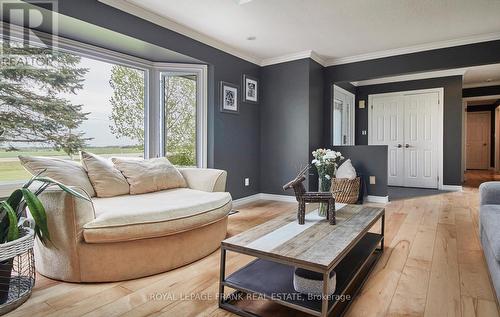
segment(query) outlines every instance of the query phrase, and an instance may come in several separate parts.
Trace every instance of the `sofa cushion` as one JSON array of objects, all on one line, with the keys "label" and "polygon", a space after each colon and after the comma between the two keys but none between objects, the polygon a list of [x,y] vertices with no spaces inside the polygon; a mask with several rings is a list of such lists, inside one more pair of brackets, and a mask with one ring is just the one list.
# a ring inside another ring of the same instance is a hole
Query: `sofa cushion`
[{"label": "sofa cushion", "polygon": [[121,172],[115,168],[111,160],[105,158],[85,151],[81,151],[80,154],[82,165],[86,171],[94,189],[97,197],[110,197],[129,194],[129,184]]},{"label": "sofa cushion", "polygon": [[86,243],[101,243],[127,241],[165,236],[197,228],[217,221],[227,216],[231,208],[231,195],[226,192],[207,192],[185,188],[181,188],[138,195],[129,195],[106,198],[94,198],[95,219],[84,226],[83,233]]},{"label": "sofa cushion", "polygon": [[157,158],[145,160],[144,159],[128,158],[111,158],[116,168],[122,172],[130,186],[130,194],[140,194],[164,190],[168,189],[186,187],[186,182],[180,172],[165,158]]},{"label": "sofa cushion", "polygon": [[95,191],[82,165],[69,159],[64,159],[47,157],[18,156],[19,159],[22,165],[27,171],[33,175],[35,175],[43,171],[42,176],[49,177],[68,186],[75,186],[82,189],[91,197],[95,196]]},{"label": "sofa cushion", "polygon": [[480,211],[480,221],[487,239],[494,254],[496,260],[500,262],[500,209],[500,205],[482,205]]}]

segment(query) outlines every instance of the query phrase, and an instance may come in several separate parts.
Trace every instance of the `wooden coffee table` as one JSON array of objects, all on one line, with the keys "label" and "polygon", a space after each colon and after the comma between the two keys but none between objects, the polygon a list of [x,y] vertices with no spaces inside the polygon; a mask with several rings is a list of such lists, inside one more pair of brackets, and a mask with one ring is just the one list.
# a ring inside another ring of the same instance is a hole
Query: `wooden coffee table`
[{"label": "wooden coffee table", "polygon": [[[304,225],[298,225],[294,215],[279,217],[221,242],[221,251],[219,297],[219,307],[242,316],[257,316],[247,308],[238,307],[238,301],[243,298],[264,298],[294,309],[316,316],[341,315],[348,307],[363,284],[383,251],[385,210],[383,208],[352,205],[336,204],[337,225],[330,225],[327,220],[318,216],[317,210],[307,213]],[[293,278],[295,266],[323,274],[323,296],[315,296],[295,292],[293,285]],[[226,255],[228,251],[254,256],[255,260],[226,277]],[[327,296],[329,276],[333,269],[336,274],[336,289],[333,295]],[[235,290],[230,296],[224,296],[225,286]],[[374,225],[380,220],[380,228]]]}]

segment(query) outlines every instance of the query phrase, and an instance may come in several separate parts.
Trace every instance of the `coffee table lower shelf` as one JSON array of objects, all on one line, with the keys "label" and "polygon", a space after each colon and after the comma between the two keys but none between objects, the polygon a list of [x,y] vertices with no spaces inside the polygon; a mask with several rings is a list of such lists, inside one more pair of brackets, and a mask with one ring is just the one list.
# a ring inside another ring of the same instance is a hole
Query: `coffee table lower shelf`
[{"label": "coffee table lower shelf", "polygon": [[[262,259],[256,259],[226,278],[221,284],[237,291],[233,294],[252,294],[278,303],[285,306],[316,316],[321,316],[322,303],[321,296],[315,296],[300,293],[294,290],[293,283],[294,267],[289,265]],[[374,233],[366,233],[361,239],[339,263],[335,268],[336,276],[336,291],[329,301],[328,306],[329,315],[340,316],[344,313],[355,296],[364,283],[369,274],[383,252],[378,247],[383,239],[383,235]],[[256,314],[238,307],[235,298],[242,298],[235,296],[219,300],[220,307],[242,316],[257,316]]]}]

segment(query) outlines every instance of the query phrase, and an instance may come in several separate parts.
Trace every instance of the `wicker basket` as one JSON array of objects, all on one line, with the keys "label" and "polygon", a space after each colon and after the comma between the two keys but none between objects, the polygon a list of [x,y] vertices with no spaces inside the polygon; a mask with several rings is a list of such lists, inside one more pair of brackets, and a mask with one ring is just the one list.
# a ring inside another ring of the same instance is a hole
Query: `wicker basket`
[{"label": "wicker basket", "polygon": [[35,283],[35,271],[33,251],[34,239],[35,239],[34,230],[30,228],[24,227],[20,229],[20,238],[10,242],[0,244],[0,297],[2,297],[2,304],[0,304],[0,316],[11,311],[19,306],[23,303],[30,297],[32,289]]},{"label": "wicker basket", "polygon": [[360,176],[355,178],[356,179],[350,180],[346,178],[333,178],[332,181],[331,191],[334,193],[336,192],[335,197],[336,202],[350,204],[354,204],[358,202],[360,189],[361,180]]}]

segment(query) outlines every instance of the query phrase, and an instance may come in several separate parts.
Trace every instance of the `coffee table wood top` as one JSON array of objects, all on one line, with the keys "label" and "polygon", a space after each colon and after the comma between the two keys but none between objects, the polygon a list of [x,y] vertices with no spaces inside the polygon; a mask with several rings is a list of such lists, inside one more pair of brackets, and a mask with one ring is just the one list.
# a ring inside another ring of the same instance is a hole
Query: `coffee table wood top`
[{"label": "coffee table wood top", "polygon": [[298,225],[295,215],[288,215],[276,218],[244,232],[222,241],[222,247],[238,252],[261,258],[265,258],[291,265],[295,265],[322,272],[328,270],[337,264],[344,256],[384,213],[384,208],[353,205],[336,204],[337,225],[330,225],[326,219],[319,217],[316,209],[306,214],[305,225]]}]

